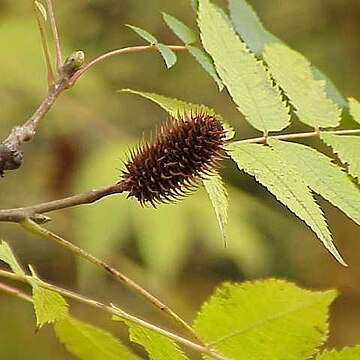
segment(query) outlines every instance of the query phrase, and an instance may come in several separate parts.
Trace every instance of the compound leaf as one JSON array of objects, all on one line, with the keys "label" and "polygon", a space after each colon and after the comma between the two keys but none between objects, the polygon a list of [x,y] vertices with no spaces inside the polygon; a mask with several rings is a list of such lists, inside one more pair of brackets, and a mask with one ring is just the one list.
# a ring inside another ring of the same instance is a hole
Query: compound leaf
[{"label": "compound leaf", "polygon": [[237,35],[222,11],[221,11],[213,4],[207,0],[199,0],[198,23],[201,33],[202,42],[205,49],[213,59],[217,71],[220,77],[238,108],[244,115],[247,120],[252,126],[261,131],[277,131],[283,129],[290,124],[290,119],[287,108],[284,103],[278,88],[274,87],[271,82],[270,78],[262,62],[255,57]]},{"label": "compound leaf", "polygon": [[342,136],[324,133],[322,133],[321,138],[326,144],[332,147],[333,151],[337,154],[343,164],[348,164],[348,170],[349,174],[355,178],[357,178],[360,184],[360,136]]},{"label": "compound leaf", "polygon": [[282,44],[265,45],[264,52],[264,59],[268,64],[270,73],[289,98],[291,103],[294,107],[297,115],[302,122],[313,127],[337,127],[340,123],[340,117],[341,111],[337,105],[326,96],[325,88],[326,82],[323,80],[315,80],[312,71],[310,62],[304,56],[297,52]]},{"label": "compound leaf", "polygon": [[303,179],[310,188],[344,212],[348,216],[360,225],[360,190],[350,179],[343,169],[332,163],[332,159],[324,155],[313,148],[300,144],[278,141],[280,140],[269,139],[269,143],[274,150],[281,154],[281,156],[297,168]]},{"label": "compound leaf", "polygon": [[197,41],[197,38],[194,32],[187,26],[182,22],[176,18],[163,12],[163,14],[162,12],[163,18],[166,23],[178,38],[183,41],[186,45],[193,43]]},{"label": "compound leaf", "polygon": [[269,190],[275,197],[292,211],[310,227],[329,251],[342,265],[346,265],[332,241],[332,237],[320,208],[314,199],[309,188],[296,168],[282,158],[282,156],[268,146],[253,144],[232,144],[227,147],[229,154],[236,163],[240,169],[255,177],[255,179]]}]

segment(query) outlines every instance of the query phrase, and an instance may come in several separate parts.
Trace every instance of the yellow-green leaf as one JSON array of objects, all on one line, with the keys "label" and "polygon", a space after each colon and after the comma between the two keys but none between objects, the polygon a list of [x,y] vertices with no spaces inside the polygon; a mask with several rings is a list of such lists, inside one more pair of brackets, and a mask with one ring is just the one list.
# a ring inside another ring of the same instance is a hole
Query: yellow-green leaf
[{"label": "yellow-green leaf", "polygon": [[8,264],[13,272],[20,275],[25,275],[25,273],[18,262],[9,245],[5,241],[1,240],[0,243],[0,260]]},{"label": "yellow-green leaf", "polygon": [[315,358],[315,360],[358,360],[360,357],[360,345],[357,345],[357,346],[349,348],[349,347],[343,349],[339,351],[331,350],[326,350],[324,351]]},{"label": "yellow-green leaf", "polygon": [[356,122],[360,124],[360,103],[357,99],[353,98],[349,97],[351,98],[348,98],[349,107],[350,113]]},{"label": "yellow-green leaf", "polygon": [[157,43],[155,46],[158,50],[163,58],[166,64],[167,68],[170,68],[176,63],[177,59],[175,52],[167,46],[163,44]]},{"label": "yellow-green leaf", "polygon": [[332,159],[324,155],[313,148],[300,144],[278,141],[280,140],[269,139],[268,143],[278,152],[285,162],[290,163],[297,168],[306,184],[314,191],[340,209],[348,216],[360,225],[360,190],[351,180],[342,168],[332,163]]},{"label": "yellow-green leaf", "polygon": [[[259,19],[256,13],[249,3],[245,0],[229,0],[229,8],[231,20],[237,32],[247,45],[258,57],[262,58],[263,49],[266,44],[280,43],[284,44],[284,42],[272,33],[266,29]],[[315,67],[312,65],[312,72],[316,80],[326,80],[326,93],[332,100],[342,107],[346,106],[346,101],[342,95],[330,79]]]},{"label": "yellow-green leaf", "polygon": [[124,321],[129,328],[130,340],[144,347],[147,352],[149,356],[150,360],[186,360],[187,358],[174,341],[162,335],[151,330],[125,320],[118,316],[113,316],[112,319],[116,321]]},{"label": "yellow-green leaf", "polygon": [[222,180],[219,174],[215,172],[215,174],[208,178],[203,181],[206,190],[208,194],[215,211],[217,219],[222,236],[225,246],[226,244],[226,227],[228,218],[227,213],[228,203],[227,192],[225,188]]},{"label": "yellow-green leaf", "polygon": [[163,14],[162,12],[163,18],[166,23],[175,34],[178,37],[184,42],[185,45],[190,44],[196,42],[197,39],[195,33],[187,26],[182,22],[176,18],[163,12]]},{"label": "yellow-green leaf", "polygon": [[204,48],[210,54],[214,61],[216,69],[223,82],[237,106],[252,126],[261,131],[278,131],[283,129],[290,124],[290,118],[288,113],[288,109],[282,99],[279,89],[273,86],[270,77],[261,61],[256,59],[237,35],[222,12],[213,4],[207,0],[199,0],[198,23],[201,33],[201,37]]},{"label": "yellow-green leaf", "polygon": [[282,280],[269,279],[263,281],[247,282],[240,284],[226,283],[219,287],[211,298],[203,304],[200,312],[194,322],[194,329],[201,338],[223,354],[233,359],[257,360],[261,359],[272,360],[277,360],[281,359],[292,360],[306,359],[316,352],[316,348],[320,346],[325,341],[328,330],[328,307],[336,296],[336,292],[332,290],[320,292],[311,291],[300,288],[293,284]]},{"label": "yellow-green leaf", "polygon": [[68,351],[79,359],[84,360],[134,360],[139,358],[134,354],[124,345],[109,332],[97,327],[81,321],[70,316],[68,316],[55,323],[55,332],[61,343],[65,346]]},{"label": "yellow-green leaf", "polygon": [[333,150],[338,156],[342,163],[348,164],[348,171],[351,176],[358,179],[358,183],[360,183],[360,136],[342,136],[330,134],[322,133],[321,138],[327,145],[331,146]]},{"label": "yellow-green leaf", "polygon": [[232,144],[227,147],[229,154],[236,163],[240,169],[255,177],[256,180],[264,186],[281,202],[293,212],[311,228],[329,251],[342,265],[347,266],[332,241],[332,237],[320,208],[313,197],[309,188],[302,178],[296,167],[284,161],[282,157],[269,147],[264,145],[252,144]]},{"label": "yellow-green leaf", "polygon": [[183,112],[203,112],[215,116],[222,124],[226,132],[226,140],[233,138],[235,133],[233,129],[220,115],[216,114],[214,110],[207,107],[207,106],[200,104],[194,104],[182,101],[175,98],[171,98],[153,93],[142,92],[129,89],[122,89],[121,92],[125,92],[133,94],[139,95],[152,101],[156,103],[160,106],[172,116],[176,117],[185,113]]},{"label": "yellow-green leaf", "polygon": [[133,25],[127,24],[125,25],[134,31],[142,38],[151,44],[154,45],[158,43],[157,39],[151,34],[145,30],[139,27]]},{"label": "yellow-green leaf", "polygon": [[326,95],[325,89],[326,83],[324,80],[315,80],[312,71],[310,62],[304,56],[297,52],[282,44],[273,44],[265,46],[263,55],[266,62],[268,64],[270,73],[289,98],[291,103],[294,107],[297,115],[302,122],[310,126],[323,128],[330,127],[337,127],[340,123],[340,119],[341,109],[331,100]]},{"label": "yellow-green leaf", "polygon": [[36,318],[37,328],[41,328],[44,324],[49,323],[53,323],[57,321],[65,318],[68,314],[68,306],[66,302],[62,296],[54,291],[43,288],[37,279],[33,278],[35,279],[31,282],[33,289],[33,302]]}]

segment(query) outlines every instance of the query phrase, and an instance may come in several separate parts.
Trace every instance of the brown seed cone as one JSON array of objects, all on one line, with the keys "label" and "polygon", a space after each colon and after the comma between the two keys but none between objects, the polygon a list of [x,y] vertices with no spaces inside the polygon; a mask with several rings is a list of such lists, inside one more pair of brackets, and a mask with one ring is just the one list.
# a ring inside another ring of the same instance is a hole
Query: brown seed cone
[{"label": "brown seed cone", "polygon": [[219,160],[224,157],[223,151],[225,132],[221,124],[214,116],[202,113],[186,114],[175,119],[171,117],[167,122],[158,129],[154,140],[139,146],[136,150],[130,153],[130,158],[125,165],[126,169],[123,173],[120,182],[124,186],[124,190],[129,192],[128,197],[136,197],[141,204],[151,203],[154,207],[156,203],[171,201],[185,195],[190,191],[198,186],[201,179],[203,179],[219,166]]}]

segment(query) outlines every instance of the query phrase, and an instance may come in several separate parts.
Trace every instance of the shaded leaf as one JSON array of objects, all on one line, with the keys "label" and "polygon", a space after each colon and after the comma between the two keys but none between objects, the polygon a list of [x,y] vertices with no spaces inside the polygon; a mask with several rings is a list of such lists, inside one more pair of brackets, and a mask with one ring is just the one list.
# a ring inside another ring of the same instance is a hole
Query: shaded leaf
[{"label": "shaded leaf", "polygon": [[355,178],[357,178],[360,184],[360,136],[343,136],[335,135],[331,134],[321,133],[321,139],[328,145],[332,147],[333,151],[337,154],[343,164],[348,164],[348,170],[349,174]]},{"label": "shaded leaf", "polygon": [[210,56],[197,47],[191,45],[187,45],[187,48],[190,53],[197,61],[203,68],[213,79],[216,83],[220,92],[224,87],[224,86],[216,71],[214,64]]},{"label": "shaded leaf", "polygon": [[349,106],[350,113],[356,122],[360,124],[360,102],[354,98],[348,98]]},{"label": "shaded leaf", "polygon": [[258,57],[262,57],[262,52],[265,45],[271,43],[283,43],[280,39],[267,30],[260,21],[255,11],[247,1],[243,0],[228,0],[230,17],[235,29],[248,46],[252,52],[254,52]]},{"label": "shaded leaf", "polygon": [[228,205],[227,192],[225,188],[222,180],[219,174],[215,172],[215,174],[208,178],[203,181],[206,190],[208,194],[215,211],[218,223],[222,236],[225,246],[226,244],[226,227],[228,218],[227,211]]},{"label": "shaded leaf", "polygon": [[268,143],[285,159],[297,168],[303,179],[310,188],[344,212],[348,216],[360,225],[360,190],[350,179],[343,169],[332,163],[332,159],[322,154],[313,148],[300,144],[278,141],[280,140],[269,139]]},{"label": "shaded leaf", "polygon": [[175,52],[167,46],[159,43],[158,43],[155,45],[158,50],[163,58],[166,64],[167,68],[170,68],[176,63],[177,59]]},{"label": "shaded leaf", "polygon": [[264,186],[281,202],[293,212],[311,228],[329,251],[342,265],[347,265],[341,257],[332,241],[331,233],[329,231],[321,209],[315,201],[309,188],[303,180],[301,175],[296,168],[289,163],[286,163],[278,153],[269,147],[263,145],[253,144],[232,144],[227,147],[229,154],[236,163],[240,169],[255,177],[256,180]]},{"label": "shaded leaf", "polygon": [[[279,43],[284,44],[284,42],[266,29],[260,21],[256,13],[246,0],[229,0],[229,7],[231,20],[237,32],[247,45],[257,56],[261,58],[264,46],[267,44]],[[318,80],[326,80],[326,94],[335,102],[342,107],[347,106],[345,99],[329,78],[320,71],[316,67],[312,66],[313,77]]]},{"label": "shaded leaf", "polygon": [[33,302],[36,318],[37,328],[41,328],[44,324],[49,323],[53,323],[60,320],[65,318],[68,314],[68,306],[66,302],[62,296],[54,291],[43,288],[39,280],[35,278],[30,282],[33,288]]},{"label": "shaded leaf", "polygon": [[65,346],[68,351],[79,359],[86,360],[128,360],[139,359],[131,351],[110,333],[102,329],[86,323],[69,316],[68,316],[55,323],[55,332],[61,343]]},{"label": "shaded leaf", "polygon": [[130,28],[134,31],[142,38],[151,44],[154,45],[158,43],[157,39],[151,34],[145,30],[139,27],[132,25],[126,24],[126,26]]},{"label": "shaded leaf", "polygon": [[163,12],[163,14],[162,12],[163,18],[166,23],[178,38],[183,41],[186,45],[193,43],[197,41],[197,38],[194,32],[187,26],[182,22],[176,18]]},{"label": "shaded leaf", "polygon": [[280,44],[267,45],[264,49],[264,58],[269,67],[269,71],[288,97],[291,103],[294,107],[297,115],[302,122],[313,127],[337,127],[340,123],[340,118],[341,110],[330,99],[326,97],[325,88],[325,81],[321,80],[315,80],[313,76],[310,63],[304,56],[284,45]]},{"label": "shaded leaf", "polygon": [[47,20],[47,13],[46,9],[42,3],[38,1],[35,1],[35,4],[45,23]]},{"label": "shaded leaf", "polygon": [[153,93],[141,92],[130,89],[122,89],[121,92],[125,92],[133,94],[139,95],[152,101],[156,103],[160,106],[172,116],[176,117],[185,113],[183,112],[203,112],[215,116],[222,124],[226,132],[226,140],[233,138],[235,133],[232,127],[228,123],[224,121],[220,115],[216,114],[214,110],[209,108],[204,105],[188,103],[175,98],[171,98]]},{"label": "shaded leaf", "polygon": [[259,360],[257,359],[276,360],[280,359],[295,360],[309,358],[325,340],[328,330],[328,307],[337,295],[335,291],[316,292],[302,289],[291,283],[281,280],[270,279],[262,281],[248,282],[240,284],[225,283],[217,289],[215,293],[202,307],[194,322],[194,328],[197,334],[206,342],[225,355],[235,359]]},{"label": "shaded leaf", "polygon": [[214,61],[216,69],[225,86],[226,86],[232,98],[249,123],[258,130],[265,131],[277,131],[283,129],[290,124],[290,119],[287,108],[282,100],[279,89],[273,86],[269,76],[262,62],[256,59],[246,46],[239,38],[221,11],[214,5],[207,0],[199,0],[198,23],[201,33],[201,37],[204,48],[210,54]]},{"label": "shaded leaf", "polygon": [[118,316],[113,316],[112,319],[116,321],[124,321],[129,328],[130,340],[144,347],[147,352],[149,356],[150,360],[183,360],[187,358],[179,348],[176,343],[172,340],[166,337],[151,330],[125,320]]},{"label": "shaded leaf", "polygon": [[0,242],[0,260],[8,264],[13,272],[20,275],[25,275],[25,273],[18,262],[10,247],[7,242],[6,242],[2,240]]},{"label": "shaded leaf", "polygon": [[315,359],[316,360],[358,360],[360,357],[360,345],[357,345],[357,346],[349,348],[343,348],[343,349],[339,351],[331,350],[327,350],[323,351],[320,355],[319,353]]}]

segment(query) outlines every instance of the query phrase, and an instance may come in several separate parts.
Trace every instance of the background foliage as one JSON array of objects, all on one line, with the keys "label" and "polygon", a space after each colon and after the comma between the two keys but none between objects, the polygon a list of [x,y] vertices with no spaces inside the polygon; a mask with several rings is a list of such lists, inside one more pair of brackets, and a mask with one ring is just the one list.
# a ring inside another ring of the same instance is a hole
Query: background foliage
[{"label": "background foliage", "polygon": [[[232,164],[222,170],[230,195],[228,248],[224,249],[211,205],[202,190],[174,207],[164,206],[155,212],[149,209],[143,210],[139,219],[138,205],[119,197],[106,199],[95,206],[56,213],[50,227],[100,256],[107,259],[160,295],[191,319],[199,303],[211,294],[213,286],[223,279],[243,280],[271,275],[288,277],[305,286],[338,288],[342,294],[333,307],[330,346],[352,345],[360,342],[359,318],[360,314],[359,257],[359,232],[357,227],[334,207],[324,204],[336,243],[350,266],[346,271],[340,267],[315,240],[311,232],[249,177],[238,172]],[[20,172],[9,173],[1,180],[0,195],[2,207],[36,203],[105,184],[116,178],[128,145],[137,141],[142,133],[163,121],[166,115],[154,105],[136,96],[116,93],[116,89],[129,87],[176,97],[195,103],[206,103],[228,118],[242,137],[250,137],[256,134],[242,119],[226,95],[218,93],[216,86],[189,54],[179,54],[179,63],[168,72],[157,53],[126,55],[103,63],[86,75],[71,92],[64,94],[40,127],[38,136],[26,149],[27,160]],[[358,42],[360,5],[355,0],[312,1],[296,2],[274,1],[270,4],[258,1],[251,2],[269,29],[304,54],[333,80],[344,94],[360,98],[360,75],[357,71],[360,55]],[[179,43],[162,22],[161,11],[172,14],[193,27],[195,21],[189,4],[184,2],[172,4],[165,1],[112,1],[82,0],[75,3],[67,2],[55,3],[63,42],[70,49],[83,49],[89,58],[112,48],[143,43],[124,23],[136,24],[147,29],[163,42]],[[0,132],[5,135],[10,127],[20,122],[31,113],[47,88],[36,26],[27,2],[0,1],[0,97],[5,105],[0,107]],[[81,287],[87,293],[97,297],[121,299],[125,307],[152,318],[156,316],[137,298],[115,285],[97,271],[56,248],[21,232],[11,224],[0,224],[1,233],[11,240],[23,263],[31,262],[47,280],[71,288]],[[0,293],[0,307],[8,309],[0,322],[0,357],[12,349],[10,360],[22,359],[24,352],[31,358],[70,358],[54,338],[52,332],[44,326],[41,336],[33,336],[33,320],[25,305]],[[107,320],[100,315],[79,310],[79,314],[100,325]],[[304,129],[297,123],[290,129],[295,131]],[[21,348],[12,343],[15,339],[23,344]],[[119,334],[119,326],[114,326],[113,333]],[[353,120],[346,118],[345,122],[350,125]],[[155,224],[173,224],[167,227]],[[15,324],[9,329],[8,322]]]}]

